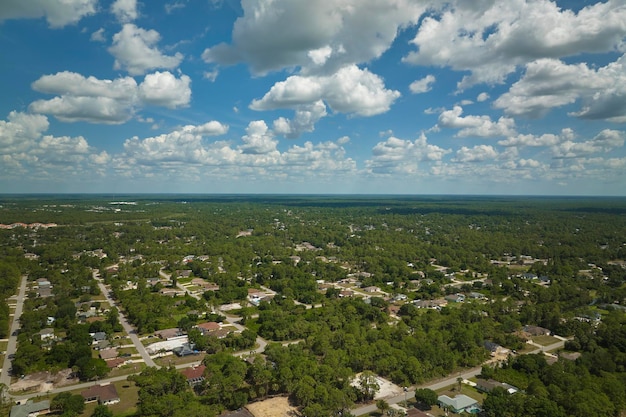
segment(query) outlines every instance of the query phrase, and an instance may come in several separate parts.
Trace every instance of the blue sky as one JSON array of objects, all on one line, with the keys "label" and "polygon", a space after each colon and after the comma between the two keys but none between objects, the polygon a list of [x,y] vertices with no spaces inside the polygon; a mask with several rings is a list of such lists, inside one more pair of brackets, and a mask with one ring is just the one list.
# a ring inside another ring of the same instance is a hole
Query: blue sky
[{"label": "blue sky", "polygon": [[626,195],[626,2],[521,0],[439,1],[397,0],[114,0],[3,0],[0,11],[0,192],[193,193],[310,193]]}]

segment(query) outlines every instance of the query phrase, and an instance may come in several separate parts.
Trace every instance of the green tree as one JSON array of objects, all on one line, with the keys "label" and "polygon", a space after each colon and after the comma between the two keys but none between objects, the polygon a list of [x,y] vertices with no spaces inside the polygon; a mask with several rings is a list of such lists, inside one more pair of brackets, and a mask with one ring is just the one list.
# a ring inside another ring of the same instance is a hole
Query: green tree
[{"label": "green tree", "polygon": [[76,416],[80,414],[84,411],[85,406],[83,397],[81,395],[73,394],[69,392],[63,392],[54,397],[50,404],[51,410],[59,412],[62,416],[67,417],[72,417]]},{"label": "green tree", "polygon": [[95,408],[91,415],[91,417],[113,417],[113,413],[107,406],[100,404],[98,404]]},{"label": "green tree", "polygon": [[438,398],[437,393],[430,389],[425,388],[423,389],[415,389],[415,399],[419,405],[420,404],[429,408],[437,404]]}]

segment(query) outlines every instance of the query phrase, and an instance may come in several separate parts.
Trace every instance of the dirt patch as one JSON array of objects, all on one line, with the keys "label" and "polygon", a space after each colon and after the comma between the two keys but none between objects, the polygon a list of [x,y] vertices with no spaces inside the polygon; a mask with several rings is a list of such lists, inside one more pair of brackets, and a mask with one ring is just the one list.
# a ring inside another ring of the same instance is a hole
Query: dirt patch
[{"label": "dirt patch", "polygon": [[23,378],[18,379],[16,382],[11,384],[10,390],[17,393],[27,391],[39,392],[44,393],[55,388],[75,384],[79,382],[78,378],[71,377],[72,373],[72,370],[68,368],[54,374],[47,371],[43,372],[39,372],[27,375]]},{"label": "dirt patch", "polygon": [[284,397],[277,397],[249,404],[245,407],[256,417],[292,417],[297,415],[295,407],[289,405],[288,398]]}]

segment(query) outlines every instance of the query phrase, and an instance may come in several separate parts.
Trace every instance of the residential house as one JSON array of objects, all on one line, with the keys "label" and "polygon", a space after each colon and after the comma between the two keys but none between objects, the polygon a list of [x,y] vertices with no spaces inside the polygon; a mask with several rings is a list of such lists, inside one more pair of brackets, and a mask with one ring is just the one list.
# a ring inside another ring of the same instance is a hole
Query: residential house
[{"label": "residential house", "polygon": [[340,290],[339,296],[340,298],[349,297],[353,297],[354,295],[354,291],[350,290],[342,290],[341,292]]},{"label": "residential house", "polygon": [[363,287],[363,291],[370,293],[382,292],[381,291],[381,289],[379,287],[375,286],[369,286],[364,288]]},{"label": "residential house", "polygon": [[120,367],[126,363],[126,359],[124,358],[120,358],[116,357],[114,358],[105,360],[106,364],[109,369],[112,369]]},{"label": "residential house", "polygon": [[33,417],[50,413],[50,400],[45,400],[37,402],[33,402],[32,400],[29,400],[24,404],[12,406],[10,413],[10,417]]},{"label": "residential house", "polygon": [[117,348],[110,348],[106,349],[102,349],[99,351],[99,355],[101,359],[106,360],[112,359],[117,357],[118,353]]},{"label": "residential house", "polygon": [[203,335],[210,333],[210,332],[219,330],[221,327],[219,323],[215,322],[207,322],[203,323],[200,323],[194,327],[198,328]]},{"label": "residential house", "polygon": [[458,414],[464,412],[470,412],[474,411],[478,409],[478,402],[472,398],[467,396],[463,394],[459,394],[452,398],[446,395],[439,395],[438,400],[439,406],[443,408],[446,407],[451,411]]},{"label": "residential house", "polygon": [[185,295],[185,291],[175,288],[163,288],[159,291],[161,295],[173,297],[179,296],[183,296]]},{"label": "residential house", "polygon": [[43,328],[39,333],[40,337],[42,341],[50,340],[54,339],[55,335],[54,334],[54,329],[52,328]]},{"label": "residential house", "polygon": [[503,389],[509,393],[509,394],[513,394],[519,391],[519,389],[509,384],[504,383],[491,379],[487,380],[483,379],[477,379],[476,384],[476,389],[483,392],[490,392],[494,389],[499,387]]},{"label": "residential house", "polygon": [[100,404],[106,405],[115,404],[119,402],[120,398],[114,385],[110,384],[104,384],[102,385],[96,385],[92,386],[85,390],[81,391],[81,396],[84,398],[85,402],[92,402],[96,401]]},{"label": "residential house", "polygon": [[179,346],[172,349],[172,352],[178,356],[181,357],[198,354],[199,352],[196,350],[194,345],[190,343],[185,343],[181,346]]},{"label": "residential house", "polygon": [[176,270],[174,274],[176,277],[183,278],[188,278],[191,276],[192,272],[191,270]]},{"label": "residential house", "polygon": [[523,327],[523,331],[533,336],[550,335],[551,331],[548,329],[537,326],[531,325],[526,325]]},{"label": "residential house", "polygon": [[183,335],[183,332],[178,328],[168,328],[170,329],[165,329],[156,331],[154,332],[155,336],[159,337],[160,339],[167,340],[174,338],[179,337]]},{"label": "residential house", "polygon": [[107,336],[105,332],[97,332],[92,335],[92,345],[95,344],[96,344],[101,341],[103,341],[107,339]]},{"label": "residential house", "polygon": [[199,365],[188,368],[183,369],[181,372],[186,379],[188,384],[192,387],[201,384],[204,380],[204,373],[206,369],[206,365]]},{"label": "residential house", "polygon": [[446,301],[451,302],[457,303],[461,303],[465,301],[465,296],[464,294],[456,293],[458,294],[454,294],[448,295],[444,297]]}]

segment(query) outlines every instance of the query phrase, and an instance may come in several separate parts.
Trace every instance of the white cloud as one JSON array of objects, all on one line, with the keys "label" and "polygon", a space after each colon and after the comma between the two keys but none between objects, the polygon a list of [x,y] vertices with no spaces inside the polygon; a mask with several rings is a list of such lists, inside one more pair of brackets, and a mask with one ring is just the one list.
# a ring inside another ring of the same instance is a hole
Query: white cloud
[{"label": "white cloud", "polygon": [[62,121],[69,122],[84,121],[92,123],[119,124],[128,120],[133,116],[131,103],[121,101],[106,97],[65,96],[53,98],[49,100],[38,100],[30,104],[29,110],[37,113],[50,114]]},{"label": "white cloud", "polygon": [[162,106],[170,108],[183,107],[189,104],[191,97],[191,91],[190,87],[191,79],[185,75],[181,75],[179,79],[169,72],[157,72],[146,75],[144,80],[139,86],[139,96],[144,103],[147,104]]},{"label": "white cloud", "polygon": [[[261,120],[250,122],[238,145],[223,141],[208,142],[204,141],[200,132],[205,132],[207,124],[200,126],[185,126],[170,133],[143,139],[136,137],[126,140],[124,145],[125,153],[112,157],[116,165],[129,176],[150,174],[156,176],[165,175],[170,172],[180,175],[179,169],[184,166],[184,175],[192,171],[198,174],[201,178],[209,175],[213,178],[233,178],[243,176],[249,179],[291,179],[301,181],[303,175],[314,174],[316,178],[356,173],[356,163],[351,159],[346,157],[342,145],[348,142],[344,137],[335,142],[324,142],[316,144],[307,141],[302,145],[294,145],[281,153],[276,147],[277,141],[265,123]],[[224,126],[216,122],[209,122],[215,126],[210,131],[224,131]]]},{"label": "white cloud", "polygon": [[49,125],[47,117],[40,115],[29,114],[13,111],[8,114],[8,121],[0,120],[0,154],[9,154],[22,152],[31,147],[34,142],[40,138],[43,133],[48,129]]},{"label": "white cloud", "polygon": [[268,110],[280,108],[294,108],[295,106],[314,103],[322,99],[333,111],[364,116],[371,116],[388,111],[391,105],[401,94],[397,91],[385,89],[383,81],[380,77],[366,70],[362,70],[355,66],[350,66],[341,69],[336,73],[329,76],[292,76],[283,81],[276,83],[262,99],[253,101],[249,107],[255,110]]},{"label": "white cloud", "polygon": [[458,71],[470,71],[471,75],[464,77],[458,86],[461,90],[477,83],[502,83],[507,75],[515,71],[516,67],[541,58],[557,58],[576,55],[587,52],[592,53],[615,51],[622,45],[626,30],[626,11],[621,0],[608,1],[587,6],[576,13],[567,9],[562,9],[554,2],[547,0],[524,0],[468,2],[458,0],[443,6],[441,13],[428,16],[423,19],[412,43],[418,48],[403,59],[415,65],[449,67]]},{"label": "white cloud", "polygon": [[91,76],[85,77],[79,74],[65,71],[55,74],[42,76],[31,85],[34,90],[44,93],[58,95],[50,100],[37,100],[29,105],[29,109],[34,112],[54,115],[60,120],[69,122],[82,121],[93,123],[118,124],[126,122],[133,116],[136,109],[146,105],[158,105],[170,108],[188,105],[191,95],[191,91],[189,87],[190,80],[187,76],[183,75],[178,79],[168,72],[148,74],[139,86],[132,77],[124,77],[113,80],[101,80]]},{"label": "white cloud", "polygon": [[412,82],[409,86],[410,91],[414,94],[418,94],[427,92],[432,89],[432,84],[437,80],[434,76],[429,74],[425,77],[419,80]]},{"label": "white cloud", "polygon": [[215,70],[211,71],[204,71],[203,74],[203,78],[207,79],[212,82],[214,82],[219,74],[219,72],[218,70]]},{"label": "white cloud", "polygon": [[412,0],[279,0],[245,0],[240,3],[244,13],[235,23],[232,34],[232,44],[220,44],[204,50],[203,59],[207,62],[228,65],[243,62],[247,63],[255,74],[263,74],[269,71],[299,66],[305,71],[332,71],[345,66],[369,61],[379,57],[389,48],[401,28],[416,23],[427,6]]},{"label": "white cloud", "polygon": [[582,105],[582,110],[570,114],[587,119],[605,119],[611,121],[622,122],[626,121],[626,56],[622,55],[618,60],[596,70],[589,67],[585,64],[566,64],[559,60],[549,59],[538,60],[527,65],[525,75],[510,87],[509,91],[498,98],[494,103],[494,107],[504,109],[508,114],[520,115],[530,117],[537,117],[545,115],[550,109],[567,105],[580,101]]},{"label": "white cloud", "polygon": [[463,110],[461,106],[454,106],[453,110],[446,110],[439,115],[437,127],[442,128],[450,128],[461,129],[456,136],[462,137],[473,136],[484,137],[507,136],[515,133],[515,124],[514,120],[510,118],[502,117],[496,122],[492,121],[489,116],[471,116],[461,117]]},{"label": "white cloud", "polygon": [[297,106],[296,109],[294,118],[291,120],[281,117],[273,122],[273,129],[275,133],[279,134],[291,139],[299,137],[302,133],[314,131],[315,123],[327,115],[326,108],[323,101],[319,100],[313,104]]},{"label": "white cloud", "polygon": [[211,121],[202,125],[196,126],[190,125],[183,127],[182,131],[187,131],[197,135],[206,136],[217,136],[227,134],[229,127],[217,121]]},{"label": "white cloud", "polygon": [[608,129],[602,131],[591,140],[582,142],[576,142],[569,140],[559,143],[552,148],[554,158],[579,158],[598,153],[607,153],[616,148],[623,147],[625,140],[626,132]]},{"label": "white cloud", "polygon": [[164,8],[167,14],[170,14],[175,10],[184,8],[186,6],[185,3],[179,2],[173,2],[175,3],[171,3],[165,4]]},{"label": "white cloud", "polygon": [[121,23],[126,23],[134,21],[138,18],[137,4],[137,0],[116,0],[111,6],[111,12],[116,16],[117,20]]},{"label": "white cloud", "polygon": [[498,152],[490,145],[477,145],[472,148],[465,147],[465,146],[458,150],[457,150],[455,158],[453,160],[454,162],[467,163],[482,162],[495,159],[499,156]]},{"label": "white cloud", "polygon": [[164,55],[156,46],[160,39],[159,33],[154,30],[147,30],[140,28],[133,24],[128,23],[123,26],[122,30],[113,36],[113,44],[108,50],[115,58],[114,69],[126,69],[132,75],[141,75],[152,69],[160,68],[171,69],[177,68],[184,56],[178,52],[173,56]]},{"label": "white cloud", "polygon": [[499,145],[507,147],[537,147],[554,146],[562,142],[574,140],[574,133],[571,128],[566,128],[561,131],[561,134],[557,135],[548,133],[537,136],[530,134],[521,134],[514,136],[512,136],[504,140],[498,141]]},{"label": "white cloud", "polygon": [[388,174],[395,173],[414,174],[418,173],[419,163],[424,162],[432,163],[440,162],[446,154],[450,153],[451,149],[444,149],[428,143],[426,137],[423,133],[419,138],[414,141],[401,139],[392,136],[385,141],[377,143],[372,150],[372,159],[365,162],[366,166],[371,173],[378,174]]},{"label": "white cloud", "polygon": [[[27,174],[30,179],[49,180],[75,175],[79,178],[87,178],[92,171],[92,154],[94,150],[83,136],[78,137],[43,135],[49,126],[47,116],[21,113],[13,111],[8,116],[8,121],[0,120],[0,174],[4,178],[17,178]],[[104,157],[100,155],[100,160]]]},{"label": "white cloud", "polygon": [[91,41],[98,42],[106,42],[105,32],[104,28],[101,28],[91,34],[90,39]]},{"label": "white cloud", "polygon": [[70,24],[75,24],[86,16],[95,14],[98,0],[3,0],[0,4],[0,22],[9,19],[32,18],[38,18],[45,17],[51,28],[60,28]]},{"label": "white cloud", "polygon": [[276,146],[278,142],[273,136],[272,132],[268,128],[264,121],[259,120],[250,122],[246,130],[246,134],[242,138],[243,144],[238,148],[245,154],[266,154],[272,152],[276,152]]},{"label": "white cloud", "polygon": [[476,100],[479,102],[483,102],[489,99],[490,98],[489,94],[485,92],[481,92],[477,97]]}]

